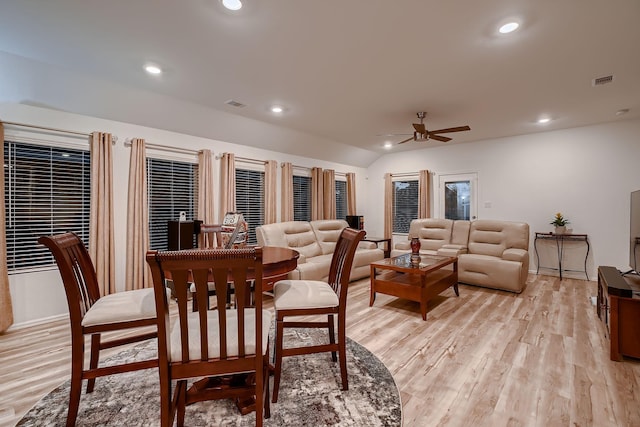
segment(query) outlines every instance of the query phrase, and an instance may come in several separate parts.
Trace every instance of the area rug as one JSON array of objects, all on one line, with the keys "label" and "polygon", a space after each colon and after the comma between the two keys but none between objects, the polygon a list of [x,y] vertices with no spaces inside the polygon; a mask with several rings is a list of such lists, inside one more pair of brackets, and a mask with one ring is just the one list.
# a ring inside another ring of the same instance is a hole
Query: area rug
[{"label": "area rug", "polygon": [[[271,418],[265,420],[265,426],[401,426],[401,404],[396,384],[386,367],[369,351],[352,340],[347,339],[347,355],[349,391],[342,391],[338,363],[333,363],[329,353],[284,358],[278,403],[271,403]],[[152,369],[99,378],[93,393],[86,395],[83,389],[76,426],[159,426],[159,383],[157,371]],[[185,424],[191,426],[255,426],[255,413],[242,416],[232,401],[228,400],[195,403],[187,408]],[[17,426],[65,426],[70,385],[68,381],[43,398],[23,417]],[[106,360],[105,365],[126,360],[141,360],[156,355],[156,340],[150,340]],[[308,345],[325,341],[320,330],[293,330],[285,337],[285,343],[297,340]]]}]

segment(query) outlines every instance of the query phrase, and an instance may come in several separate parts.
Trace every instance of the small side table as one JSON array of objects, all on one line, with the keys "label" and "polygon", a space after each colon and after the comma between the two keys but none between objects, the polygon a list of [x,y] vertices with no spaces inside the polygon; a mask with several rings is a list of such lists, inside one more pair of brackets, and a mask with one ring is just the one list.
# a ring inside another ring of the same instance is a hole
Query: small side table
[{"label": "small side table", "polygon": [[377,244],[382,243],[384,243],[383,252],[384,250],[384,255],[385,259],[390,257],[391,245],[391,238],[376,237],[372,237],[366,236],[363,240],[363,241],[372,242]]},{"label": "small side table", "polygon": [[[559,270],[559,276],[561,281],[563,277],[561,272],[566,271],[580,271],[578,270],[571,270],[563,269],[562,265],[562,261],[565,241],[569,241],[584,242],[586,245],[586,250],[584,264],[584,273],[588,281],[589,279],[587,269],[587,262],[590,246],[587,234],[562,234],[535,232],[534,247],[537,260],[537,269],[536,274],[538,274],[540,268]],[[557,250],[558,262],[558,268],[550,267],[541,267],[537,246],[538,240],[555,240]]]}]

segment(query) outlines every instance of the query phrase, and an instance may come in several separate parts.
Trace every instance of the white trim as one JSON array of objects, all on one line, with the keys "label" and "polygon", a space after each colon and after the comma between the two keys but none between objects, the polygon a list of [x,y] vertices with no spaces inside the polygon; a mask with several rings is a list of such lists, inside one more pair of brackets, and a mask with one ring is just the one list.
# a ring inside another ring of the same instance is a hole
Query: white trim
[{"label": "white trim", "polygon": [[14,324],[9,327],[6,332],[14,332],[26,328],[40,325],[48,323],[65,319],[69,319],[69,314],[67,313],[61,314],[32,320]]}]

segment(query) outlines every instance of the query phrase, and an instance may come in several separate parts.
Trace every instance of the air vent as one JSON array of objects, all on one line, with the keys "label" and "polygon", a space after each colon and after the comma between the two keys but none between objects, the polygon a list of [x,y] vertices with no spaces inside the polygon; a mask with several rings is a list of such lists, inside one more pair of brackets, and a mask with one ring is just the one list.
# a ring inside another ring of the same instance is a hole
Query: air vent
[{"label": "air vent", "polygon": [[243,104],[234,100],[231,99],[227,101],[226,100],[225,104],[235,107],[240,108],[245,107],[245,104]]},{"label": "air vent", "polygon": [[592,86],[595,86],[607,84],[613,82],[614,78],[614,76],[613,75],[610,75],[606,76],[600,77],[593,79],[592,84]]}]

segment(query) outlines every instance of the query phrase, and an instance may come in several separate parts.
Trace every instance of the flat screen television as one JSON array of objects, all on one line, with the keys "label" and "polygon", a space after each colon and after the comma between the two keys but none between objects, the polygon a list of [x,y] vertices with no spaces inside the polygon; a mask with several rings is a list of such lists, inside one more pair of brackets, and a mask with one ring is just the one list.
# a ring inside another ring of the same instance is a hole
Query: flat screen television
[{"label": "flat screen television", "polygon": [[630,234],[629,259],[630,267],[634,273],[638,273],[640,265],[640,193],[640,189],[631,193],[630,204]]}]

